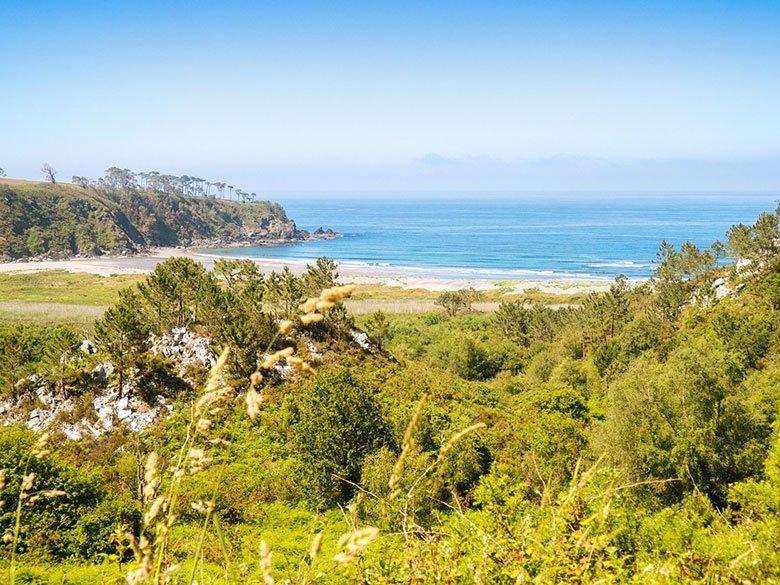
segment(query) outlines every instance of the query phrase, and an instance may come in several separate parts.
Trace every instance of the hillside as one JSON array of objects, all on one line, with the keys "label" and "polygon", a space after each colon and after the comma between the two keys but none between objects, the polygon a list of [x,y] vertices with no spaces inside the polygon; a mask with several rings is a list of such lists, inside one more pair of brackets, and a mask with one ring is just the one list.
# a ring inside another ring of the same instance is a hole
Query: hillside
[{"label": "hillside", "polygon": [[69,184],[0,180],[0,258],[15,259],[44,256],[53,257],[135,253],[148,247],[190,245],[218,245],[240,243],[264,244],[273,241],[291,241],[309,238],[310,234],[297,228],[278,204],[266,201],[247,203],[139,189],[124,190],[98,186],[82,187]]}]

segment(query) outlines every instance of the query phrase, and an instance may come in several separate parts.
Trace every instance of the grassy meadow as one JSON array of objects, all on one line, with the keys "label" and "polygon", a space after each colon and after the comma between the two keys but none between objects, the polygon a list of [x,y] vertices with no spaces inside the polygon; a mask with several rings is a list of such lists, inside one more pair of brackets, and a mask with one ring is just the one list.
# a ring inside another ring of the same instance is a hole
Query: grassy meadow
[{"label": "grassy meadow", "polygon": [[[102,276],[86,273],[76,273],[59,270],[49,270],[37,272],[0,274],[0,320],[11,323],[42,325],[66,324],[89,329],[92,323],[99,318],[105,308],[117,302],[120,290],[143,281],[143,275],[120,275]],[[345,303],[350,312],[358,316],[369,315],[377,311],[393,315],[414,314],[439,311],[436,301],[440,293],[424,289],[409,289],[374,284],[360,286],[357,293]],[[519,294],[508,294],[510,283],[503,283],[504,287],[494,290],[482,291],[481,300],[473,303],[472,310],[479,312],[494,312],[502,300],[519,300],[529,305],[537,303],[560,306],[577,305],[587,296],[581,293],[563,294],[544,293],[537,290],[529,290]]]}]

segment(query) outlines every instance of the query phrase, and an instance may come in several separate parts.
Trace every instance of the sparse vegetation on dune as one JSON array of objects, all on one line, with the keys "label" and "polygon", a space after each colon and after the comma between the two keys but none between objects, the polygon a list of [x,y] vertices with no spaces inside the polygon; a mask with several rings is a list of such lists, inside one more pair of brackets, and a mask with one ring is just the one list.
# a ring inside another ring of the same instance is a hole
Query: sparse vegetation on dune
[{"label": "sparse vegetation on dune", "polygon": [[[729,245],[741,266],[717,267],[721,247],[662,246],[655,280],[633,288],[619,276],[608,292],[586,295],[574,306],[556,308],[505,297],[491,313],[472,310],[481,299],[472,291],[416,298],[412,302],[439,303],[442,309],[414,315],[389,315],[380,309],[353,318],[344,305],[359,289],[339,285],[334,263],[322,258],[300,277],[289,272],[261,274],[252,261],[224,260],[210,273],[193,261],[174,257],[119,294],[94,327],[94,353],[77,350],[81,337],[69,328],[5,326],[0,332],[0,384],[13,409],[43,412],[53,391],[73,406],[51,419],[50,435],[35,434],[19,425],[0,428],[2,569],[10,582],[249,583],[756,583],[780,581],[780,326],[779,212],[762,216],[756,225],[732,230]],[[94,400],[114,390],[141,412],[169,407],[137,434],[118,419],[100,434],[66,442],[58,433],[94,421]],[[205,362],[181,362],[182,348],[154,352],[152,347],[173,330],[209,344]],[[368,304],[376,290],[353,302]]]}]

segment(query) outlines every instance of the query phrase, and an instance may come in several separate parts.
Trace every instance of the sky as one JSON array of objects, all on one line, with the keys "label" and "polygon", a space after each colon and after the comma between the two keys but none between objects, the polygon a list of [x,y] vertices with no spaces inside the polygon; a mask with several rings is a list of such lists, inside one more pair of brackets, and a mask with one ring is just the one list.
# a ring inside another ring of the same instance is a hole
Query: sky
[{"label": "sky", "polygon": [[223,2],[175,1],[136,2],[0,0],[0,165],[10,177],[37,178],[44,160],[57,168],[62,181],[73,175],[97,177],[110,165],[223,180],[252,191],[351,190],[780,190],[780,5],[779,1],[475,2]]}]

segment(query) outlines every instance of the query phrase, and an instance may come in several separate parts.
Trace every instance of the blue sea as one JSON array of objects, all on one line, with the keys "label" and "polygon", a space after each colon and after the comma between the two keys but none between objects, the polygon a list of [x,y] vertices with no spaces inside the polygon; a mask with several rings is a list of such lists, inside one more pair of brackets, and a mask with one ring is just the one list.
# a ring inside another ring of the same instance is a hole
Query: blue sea
[{"label": "blue sea", "polygon": [[655,255],[662,240],[678,245],[688,240],[705,247],[717,239],[724,241],[727,230],[735,223],[753,223],[760,212],[774,210],[780,195],[772,193],[756,194],[547,193],[393,194],[281,194],[270,198],[281,203],[298,227],[306,229],[331,228],[343,234],[340,239],[304,242],[281,246],[207,250],[218,255],[289,260],[310,260],[327,255],[346,265],[371,266],[396,274],[433,278],[515,279],[607,280],[621,273],[632,279],[644,279],[653,275]]}]

